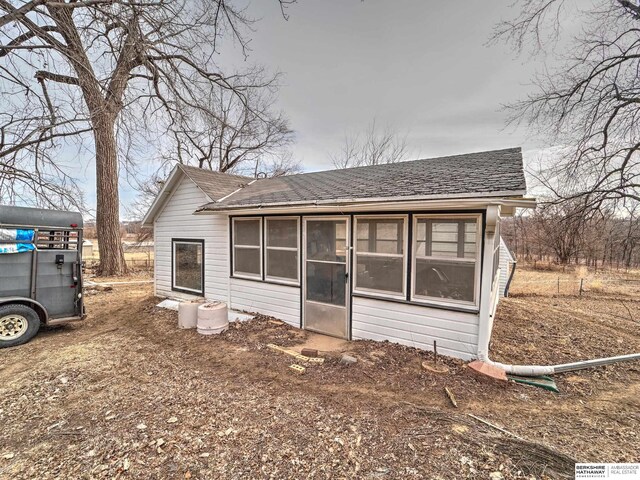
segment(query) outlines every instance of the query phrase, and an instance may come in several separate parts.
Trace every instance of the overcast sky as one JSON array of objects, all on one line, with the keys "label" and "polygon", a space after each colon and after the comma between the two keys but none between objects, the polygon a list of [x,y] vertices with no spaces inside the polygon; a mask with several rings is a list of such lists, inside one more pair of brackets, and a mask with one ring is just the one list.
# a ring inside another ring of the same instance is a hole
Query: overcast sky
[{"label": "overcast sky", "polygon": [[[250,14],[261,19],[255,24],[248,64],[258,63],[284,74],[279,96],[279,106],[289,118],[297,136],[293,152],[306,171],[332,168],[329,153],[338,149],[346,134],[361,132],[375,118],[379,125],[388,125],[408,136],[410,158],[420,158],[518,146],[523,146],[526,158],[530,158],[541,144],[527,137],[525,129],[504,128],[506,115],[501,106],[524,96],[530,88],[530,81],[538,65],[528,61],[527,57],[518,58],[505,44],[486,45],[493,28],[500,19],[515,16],[511,0],[452,2],[416,0],[326,0],[320,1],[302,0],[288,9],[289,21],[283,19],[276,1],[254,0],[249,10]],[[86,170],[89,197],[93,196],[93,173],[90,168]],[[122,185],[122,199],[129,202],[134,194],[130,187]]]}]

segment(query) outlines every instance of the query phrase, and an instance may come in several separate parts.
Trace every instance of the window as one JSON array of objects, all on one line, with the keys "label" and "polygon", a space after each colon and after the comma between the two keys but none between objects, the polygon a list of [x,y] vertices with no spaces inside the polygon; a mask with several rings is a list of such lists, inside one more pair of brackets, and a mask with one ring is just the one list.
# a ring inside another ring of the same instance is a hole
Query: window
[{"label": "window", "polygon": [[265,249],[266,257],[266,278],[271,280],[293,282],[298,283],[299,279],[299,218],[275,217],[266,219],[266,245]]},{"label": "window", "polygon": [[414,239],[413,294],[414,298],[439,299],[456,303],[477,303],[477,286],[479,282],[480,238],[480,216],[457,216],[453,217],[417,215],[414,222]]},{"label": "window", "polygon": [[172,242],[172,265],[173,277],[172,290],[181,291],[194,294],[203,295],[204,291],[204,240],[179,239],[174,239]]},{"label": "window", "polygon": [[233,218],[233,275],[262,278],[262,231],[260,218]]},{"label": "window", "polygon": [[405,265],[406,249],[406,216],[372,217],[356,217],[355,234],[355,290],[366,292],[377,292],[396,296],[404,298],[406,285]]}]

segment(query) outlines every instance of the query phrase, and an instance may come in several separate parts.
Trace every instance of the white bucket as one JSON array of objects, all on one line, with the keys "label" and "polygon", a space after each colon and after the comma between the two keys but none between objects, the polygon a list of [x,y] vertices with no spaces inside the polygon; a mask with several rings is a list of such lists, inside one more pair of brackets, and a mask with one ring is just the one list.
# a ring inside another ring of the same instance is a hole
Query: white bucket
[{"label": "white bucket", "polygon": [[206,301],[203,299],[197,299],[199,300],[194,300],[182,302],[178,305],[178,327],[182,329],[191,329],[197,327],[198,307]]},{"label": "white bucket", "polygon": [[198,333],[205,335],[219,334],[226,330],[229,324],[228,317],[228,312],[226,303],[222,302],[211,302],[200,305],[197,310],[197,329]]}]

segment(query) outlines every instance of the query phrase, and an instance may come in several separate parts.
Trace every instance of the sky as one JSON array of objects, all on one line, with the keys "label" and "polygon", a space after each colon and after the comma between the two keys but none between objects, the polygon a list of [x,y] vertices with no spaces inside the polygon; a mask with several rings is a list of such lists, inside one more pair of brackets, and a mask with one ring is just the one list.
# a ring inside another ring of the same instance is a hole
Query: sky
[{"label": "sky", "polygon": [[[541,65],[526,56],[518,57],[505,43],[487,44],[493,29],[499,20],[517,15],[512,0],[451,2],[416,0],[301,0],[288,9],[289,20],[285,21],[275,0],[253,0],[247,12],[258,20],[254,26],[246,65],[259,64],[283,74],[277,105],[288,117],[295,132],[294,157],[301,162],[305,172],[333,168],[329,154],[338,150],[345,137],[363,131],[374,119],[378,125],[390,127],[408,137],[408,159],[430,157],[521,146],[527,162],[538,155],[543,141],[528,136],[525,128],[506,127],[507,113],[502,106],[524,97],[531,88],[531,78]],[[90,160],[83,172],[88,202],[95,204],[93,169]],[[240,65],[237,48],[227,45],[220,58],[221,66]],[[126,204],[135,197],[135,191],[123,180],[120,199]],[[142,171],[151,172],[155,166],[151,158]]]}]

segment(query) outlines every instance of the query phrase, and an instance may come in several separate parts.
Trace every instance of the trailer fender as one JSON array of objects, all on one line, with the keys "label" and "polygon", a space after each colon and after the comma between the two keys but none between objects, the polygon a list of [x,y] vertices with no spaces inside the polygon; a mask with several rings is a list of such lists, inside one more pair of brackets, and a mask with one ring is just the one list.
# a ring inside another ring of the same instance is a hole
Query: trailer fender
[{"label": "trailer fender", "polygon": [[34,309],[38,314],[42,323],[44,324],[48,323],[49,318],[48,313],[45,307],[40,303],[32,299],[25,297],[2,297],[0,300],[0,305],[13,304],[22,304],[30,307]]}]

